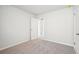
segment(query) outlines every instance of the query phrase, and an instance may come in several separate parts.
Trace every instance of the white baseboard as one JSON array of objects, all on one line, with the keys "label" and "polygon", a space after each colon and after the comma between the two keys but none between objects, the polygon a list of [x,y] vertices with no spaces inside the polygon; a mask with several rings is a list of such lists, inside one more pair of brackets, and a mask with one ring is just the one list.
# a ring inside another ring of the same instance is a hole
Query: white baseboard
[{"label": "white baseboard", "polygon": [[46,39],[41,39],[44,40],[45,40],[57,43],[62,44],[73,47],[75,46],[67,43],[65,43],[59,42]]},{"label": "white baseboard", "polygon": [[22,41],[12,44],[2,48],[0,48],[0,51],[11,47],[18,45],[25,42],[30,41],[28,40],[24,40],[26,41]]},{"label": "white baseboard", "polygon": [[[28,41],[30,40],[26,40],[24,41],[18,42],[11,45],[9,45],[6,47],[0,48],[0,51],[6,49],[17,45]],[[68,46],[75,47],[73,45],[65,43],[53,41],[51,40],[43,39],[41,40],[45,40],[58,43],[61,44],[63,44]]]}]

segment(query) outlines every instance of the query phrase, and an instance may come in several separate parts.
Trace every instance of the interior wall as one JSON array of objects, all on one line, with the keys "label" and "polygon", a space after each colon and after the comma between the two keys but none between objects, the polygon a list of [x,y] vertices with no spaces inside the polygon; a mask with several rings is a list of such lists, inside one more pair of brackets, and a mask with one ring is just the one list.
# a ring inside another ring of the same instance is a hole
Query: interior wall
[{"label": "interior wall", "polygon": [[3,49],[8,47],[13,46],[22,42],[24,42],[30,40],[30,23],[29,25],[30,21],[30,19],[29,21],[31,14],[29,14],[19,9],[12,6],[0,6],[0,49]]},{"label": "interior wall", "polygon": [[59,43],[64,44],[71,46],[73,46],[73,13],[72,15],[73,11],[72,13],[72,8],[65,8],[63,9],[62,9],[51,12],[45,14],[39,15],[39,16],[44,18],[45,22],[44,20],[44,40],[49,40],[50,41]]}]

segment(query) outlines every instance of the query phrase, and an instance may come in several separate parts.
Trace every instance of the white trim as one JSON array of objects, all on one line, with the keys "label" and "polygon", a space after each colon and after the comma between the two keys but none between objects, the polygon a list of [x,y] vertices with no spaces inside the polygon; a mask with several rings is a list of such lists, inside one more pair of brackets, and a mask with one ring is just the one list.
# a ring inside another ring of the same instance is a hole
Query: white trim
[{"label": "white trim", "polygon": [[73,47],[75,46],[67,43],[66,43],[54,41],[46,39],[43,39],[41,40],[45,40],[57,43],[62,44]]},{"label": "white trim", "polygon": [[[78,11],[76,6],[73,6],[73,16],[74,26],[73,24],[74,28],[74,43],[76,43],[77,37],[76,35],[77,31],[77,23],[76,25],[77,21],[77,18],[76,20],[77,16],[77,13]],[[79,54],[77,50],[76,44],[75,46],[74,44],[74,49],[77,55],[78,54]]]},{"label": "white trim", "polygon": [[6,47],[0,48],[0,51],[11,47],[18,45],[25,42],[29,41],[30,40],[26,40],[24,41],[18,42],[11,45],[9,45]]}]

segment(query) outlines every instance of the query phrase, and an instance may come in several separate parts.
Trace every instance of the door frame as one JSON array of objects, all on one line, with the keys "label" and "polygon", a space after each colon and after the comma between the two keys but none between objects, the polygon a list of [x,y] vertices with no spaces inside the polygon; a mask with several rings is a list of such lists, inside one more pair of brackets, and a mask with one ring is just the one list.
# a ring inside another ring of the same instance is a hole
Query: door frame
[{"label": "door frame", "polygon": [[77,13],[78,11],[76,6],[73,6],[73,25],[74,37],[74,47],[76,54],[77,52],[78,54],[77,49],[75,45],[76,45],[77,35],[76,36],[77,32]]}]

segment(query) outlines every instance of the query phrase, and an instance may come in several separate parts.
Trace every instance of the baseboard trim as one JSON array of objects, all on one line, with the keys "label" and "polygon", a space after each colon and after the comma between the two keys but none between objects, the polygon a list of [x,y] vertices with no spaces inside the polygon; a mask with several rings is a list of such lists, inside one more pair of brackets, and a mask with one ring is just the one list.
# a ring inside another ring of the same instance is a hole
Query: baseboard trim
[{"label": "baseboard trim", "polygon": [[[21,41],[11,45],[9,45],[6,47],[0,48],[0,52],[1,51],[8,48],[18,45],[25,42],[30,41],[28,40],[24,40],[26,41]],[[43,39],[41,40],[45,40],[57,43],[62,44],[69,46],[74,47],[74,45],[72,45],[65,43],[53,41],[51,40]]]},{"label": "baseboard trim", "polygon": [[0,48],[0,52],[1,51],[5,49],[10,48],[14,46],[18,45],[25,42],[30,41],[28,40],[24,40],[26,41],[22,41],[12,44],[13,45],[9,45],[6,47]]},{"label": "baseboard trim", "polygon": [[57,43],[62,44],[73,47],[75,46],[70,44],[59,42],[46,39],[41,39],[44,40],[45,40]]}]

